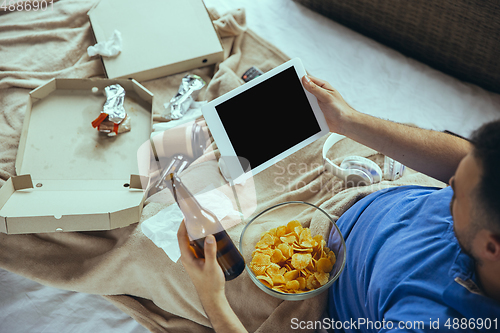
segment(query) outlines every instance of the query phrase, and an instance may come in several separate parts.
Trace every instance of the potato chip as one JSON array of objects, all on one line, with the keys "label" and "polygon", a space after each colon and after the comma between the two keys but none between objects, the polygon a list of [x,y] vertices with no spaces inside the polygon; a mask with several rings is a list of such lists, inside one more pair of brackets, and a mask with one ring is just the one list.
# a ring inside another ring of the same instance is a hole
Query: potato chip
[{"label": "potato chip", "polygon": [[297,280],[294,280],[286,282],[286,289],[291,290],[298,290],[300,286],[300,284]]},{"label": "potato chip", "polygon": [[311,248],[304,248],[296,246],[294,246],[293,249],[294,251],[304,253],[312,253],[313,251],[313,249]]},{"label": "potato chip", "polygon": [[[272,263],[279,263],[286,260],[286,259],[283,255],[280,249],[275,249],[273,254],[272,255],[270,259]],[[326,261],[330,262],[329,260]]]},{"label": "potato chip", "polygon": [[272,235],[266,233],[266,234],[263,235],[260,240],[256,245],[256,247],[261,248],[265,248],[271,246],[269,245],[274,245],[274,239]]},{"label": "potato chip", "polygon": [[332,264],[332,266],[334,265],[336,261],[336,257],[334,252],[332,251],[331,250],[328,254],[328,258],[329,258]]},{"label": "potato chip", "polygon": [[275,275],[279,275],[280,273],[280,266],[274,263],[269,264],[266,269],[266,274],[267,274],[271,277]]},{"label": "potato chip", "polygon": [[266,265],[259,265],[251,264],[250,267],[255,274],[256,275],[264,275],[267,267]]},{"label": "potato chip", "polygon": [[273,286],[272,289],[277,291],[280,292],[286,293],[285,289],[285,285],[280,285],[276,286]]},{"label": "potato chip", "polygon": [[256,245],[256,248],[260,249],[264,249],[269,247],[269,245],[264,242],[259,241]]},{"label": "potato chip", "polygon": [[306,266],[306,270],[308,270],[311,274],[316,271],[316,266],[315,268],[314,263],[312,259],[312,257],[307,267]]},{"label": "potato chip", "polygon": [[296,278],[296,281],[300,282],[299,283],[299,289],[303,290],[306,289],[306,279],[303,277],[300,277]]},{"label": "potato chip", "polygon": [[315,276],[316,275],[309,275],[306,282],[306,287],[309,289],[315,289],[320,287],[321,285],[317,280]]},{"label": "potato chip", "polygon": [[293,271],[286,272],[284,275],[285,280],[288,281],[294,280],[298,278],[299,275],[299,271],[297,270],[291,270]]},{"label": "potato chip", "polygon": [[273,252],[274,254],[274,249],[270,248],[261,249],[259,248],[253,251],[252,256],[255,256],[255,253],[259,252],[263,254],[265,254],[269,256],[272,256]]},{"label": "potato chip", "polygon": [[329,275],[328,273],[324,273],[316,272],[314,275],[316,279],[320,284],[321,286],[325,285],[328,281],[329,279]]},{"label": "potato chip", "polygon": [[278,237],[284,236],[287,232],[287,230],[286,226],[281,226],[277,228],[276,235]]},{"label": "potato chip", "polygon": [[291,247],[287,244],[283,243],[278,246],[278,249],[282,252],[283,256],[287,259],[291,257],[293,254],[293,248]]},{"label": "potato chip", "polygon": [[287,233],[290,233],[294,231],[295,227],[297,227],[302,226],[299,221],[295,220],[293,220],[288,223],[286,227]]},{"label": "potato chip", "polygon": [[300,234],[299,241],[300,244],[305,241],[311,240],[312,242],[313,238],[312,240],[310,229],[306,228],[304,228]]},{"label": "potato chip", "polygon": [[315,249],[313,249],[313,253],[312,255],[314,260],[316,260],[316,261],[322,258],[324,252],[320,250],[321,251],[319,251]]},{"label": "potato chip", "polygon": [[283,275],[275,275],[271,277],[274,285],[284,284],[287,283],[287,282]]},{"label": "potato chip", "polygon": [[309,275],[306,279],[306,288],[310,289],[314,289],[313,283],[312,283],[315,279],[314,275]]},{"label": "potato chip", "polygon": [[329,258],[322,258],[318,260],[316,266],[318,272],[328,273],[332,270],[333,266]]},{"label": "potato chip", "polygon": [[307,267],[311,261],[312,256],[308,252],[307,254],[295,253],[297,254],[293,254],[291,263],[293,267],[300,270],[301,269],[303,269]]},{"label": "potato chip", "polygon": [[268,287],[279,292],[288,293],[300,293],[316,289],[328,283],[331,271],[336,260],[335,254],[326,246],[326,242],[320,234],[312,237],[310,229],[302,227],[299,221],[293,220],[285,226],[280,226],[262,234],[252,254],[252,260],[249,265],[258,280]]},{"label": "potato chip", "polygon": [[296,242],[297,239],[295,235],[293,234],[289,235],[288,235],[280,237],[280,240],[284,243],[292,244],[292,243]]},{"label": "potato chip", "polygon": [[257,265],[267,265],[271,264],[270,257],[270,256],[259,252],[254,255],[252,262]]},{"label": "potato chip", "polygon": [[324,240],[323,239],[322,235],[318,235],[320,234],[316,235],[312,238],[318,243],[319,243]]},{"label": "potato chip", "polygon": [[304,241],[300,242],[301,247],[305,248],[309,248],[311,253],[312,252],[313,252],[314,241],[312,239],[308,239],[306,240],[302,240]]},{"label": "potato chip", "polygon": [[301,226],[298,226],[294,228],[294,233],[298,236],[300,236],[302,232],[305,229]]},{"label": "potato chip", "polygon": [[265,285],[271,288],[274,285],[272,279],[267,276],[260,275],[255,277],[262,282]]}]

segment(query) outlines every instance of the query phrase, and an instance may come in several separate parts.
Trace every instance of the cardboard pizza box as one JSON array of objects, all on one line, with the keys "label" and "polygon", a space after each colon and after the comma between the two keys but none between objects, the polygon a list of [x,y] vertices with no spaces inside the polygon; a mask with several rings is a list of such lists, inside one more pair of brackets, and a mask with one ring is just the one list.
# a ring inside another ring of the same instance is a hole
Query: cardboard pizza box
[{"label": "cardboard pizza box", "polygon": [[107,78],[132,78],[141,82],[213,64],[223,60],[223,49],[221,41],[213,25],[212,21],[202,0],[145,0],[141,1],[125,0],[102,0],[87,13],[97,42],[104,42],[109,40],[115,30],[120,31],[122,38],[122,52],[114,57],[102,57]]},{"label": "cardboard pizza box", "polygon": [[[138,173],[137,149],[149,139],[152,127],[152,111],[153,95],[135,80],[83,79],[54,79],[30,93],[16,161],[16,172],[18,176],[12,177],[0,188],[0,231],[10,234],[67,231],[107,230],[126,226],[139,221],[145,196]],[[126,90],[124,106],[131,119],[131,131],[110,137],[92,127],[91,123],[100,113],[106,100],[104,88],[117,82]]]}]

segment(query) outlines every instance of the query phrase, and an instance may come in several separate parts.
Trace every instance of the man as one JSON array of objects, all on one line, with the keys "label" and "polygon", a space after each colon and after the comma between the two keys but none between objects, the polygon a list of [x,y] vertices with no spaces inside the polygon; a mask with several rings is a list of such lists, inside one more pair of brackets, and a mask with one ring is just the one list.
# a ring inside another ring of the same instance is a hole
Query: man
[{"label": "man", "polygon": [[[306,75],[303,79],[303,87],[316,96],[331,131],[344,135],[395,159],[411,168],[443,181],[449,180],[451,186],[441,190],[416,186],[397,187],[375,192],[357,203],[341,216],[337,223],[346,240],[348,262],[338,281],[330,288],[329,311],[330,318],[324,321],[324,328],[333,328],[337,331],[411,331],[415,332],[440,331],[465,331],[489,329],[498,332],[500,316],[500,194],[500,174],[496,169],[500,162],[500,121],[487,124],[474,134],[472,143],[454,136],[393,123],[363,114],[350,107],[329,83]],[[182,255],[182,261],[191,277],[216,332],[246,332],[229,306],[224,294],[224,279],[215,259],[215,245],[207,238],[205,261],[195,259],[189,251],[185,229],[182,225],[178,234]]]}]

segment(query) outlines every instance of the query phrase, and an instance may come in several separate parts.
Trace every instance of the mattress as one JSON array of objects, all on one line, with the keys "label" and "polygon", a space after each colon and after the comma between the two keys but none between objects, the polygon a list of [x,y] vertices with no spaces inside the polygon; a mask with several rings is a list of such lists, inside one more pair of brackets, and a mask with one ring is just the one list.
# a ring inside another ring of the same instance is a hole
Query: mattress
[{"label": "mattress", "polygon": [[[206,7],[215,7],[220,14],[235,8],[245,8],[248,27],[284,52],[289,57],[299,57],[310,74],[328,81],[340,92],[349,104],[359,111],[378,117],[440,131],[446,130],[468,137],[474,129],[491,120],[500,118],[500,96],[473,85],[459,81],[342,26],[290,0],[205,0]],[[100,296],[61,290],[45,286],[4,270],[0,270],[0,332],[16,333],[21,332],[146,332],[144,328]]]}]

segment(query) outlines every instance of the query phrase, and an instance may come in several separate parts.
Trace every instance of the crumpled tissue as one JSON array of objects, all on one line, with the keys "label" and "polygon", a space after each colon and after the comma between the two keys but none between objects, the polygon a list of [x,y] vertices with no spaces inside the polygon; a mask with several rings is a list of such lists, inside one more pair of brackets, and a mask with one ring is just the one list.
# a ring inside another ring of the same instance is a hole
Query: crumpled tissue
[{"label": "crumpled tissue", "polygon": [[112,35],[108,41],[98,43],[93,46],[88,46],[87,51],[88,55],[91,57],[98,55],[109,57],[117,56],[121,51],[122,49],[122,39],[121,34],[118,30],[114,30]]},{"label": "crumpled tissue", "polygon": [[[184,217],[181,210],[175,202],[141,224],[141,231],[158,247],[162,248],[164,251],[173,262],[177,262],[181,255],[177,237],[177,231]],[[238,211],[234,210],[231,200],[222,192],[217,190],[212,184],[198,194],[194,195],[199,204],[214,213],[221,222],[228,215],[241,215]],[[225,225],[223,222],[223,225],[226,229],[234,225]]]}]

